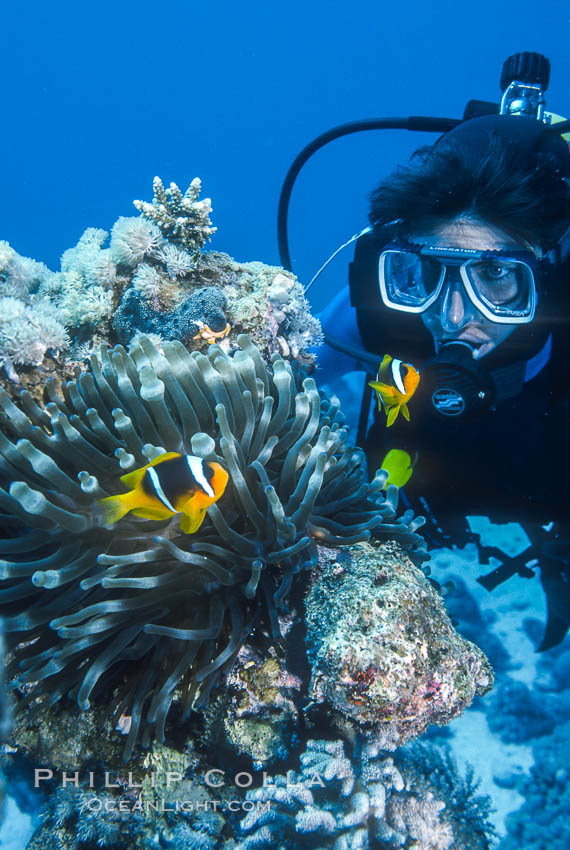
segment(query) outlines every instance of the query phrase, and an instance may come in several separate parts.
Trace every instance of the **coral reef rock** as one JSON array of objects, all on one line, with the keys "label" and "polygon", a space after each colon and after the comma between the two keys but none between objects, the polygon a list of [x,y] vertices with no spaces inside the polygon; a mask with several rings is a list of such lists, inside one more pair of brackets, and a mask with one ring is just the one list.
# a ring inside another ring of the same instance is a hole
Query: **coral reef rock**
[{"label": "coral reef rock", "polygon": [[49,767],[55,771],[74,769],[80,770],[89,764],[105,764],[105,770],[122,769],[124,765],[121,756],[124,741],[120,732],[116,729],[105,706],[97,706],[84,711],[72,704],[64,708],[44,704],[35,706],[33,713],[16,712],[14,726],[9,739],[10,745],[15,747],[19,756],[27,759],[31,765]]},{"label": "coral reef rock", "polygon": [[256,771],[263,768],[279,759],[286,759],[294,740],[299,718],[296,704],[302,685],[300,679],[289,672],[273,647],[265,656],[247,644],[240,650],[232,671],[228,674],[222,699],[227,706],[223,719],[223,738],[237,753],[251,756]]},{"label": "coral reef rock", "polygon": [[445,610],[443,600],[423,574],[393,542],[378,547],[368,544],[360,544],[334,558],[330,551],[320,557],[320,569],[316,571],[306,601],[308,631],[307,646],[312,666],[311,697],[317,703],[325,703],[363,727],[370,727],[380,747],[392,749],[423,733],[429,724],[446,724],[463,711],[477,694],[485,694],[493,683],[493,674],[487,659],[479,649],[456,632]]}]

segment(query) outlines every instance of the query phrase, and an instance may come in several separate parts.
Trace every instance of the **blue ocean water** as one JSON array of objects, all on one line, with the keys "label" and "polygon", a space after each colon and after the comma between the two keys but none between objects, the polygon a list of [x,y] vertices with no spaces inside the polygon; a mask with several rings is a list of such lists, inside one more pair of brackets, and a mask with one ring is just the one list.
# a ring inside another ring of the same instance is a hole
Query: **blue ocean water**
[{"label": "blue ocean water", "polygon": [[[570,113],[568,92],[570,13],[567,2],[482,2],[461,6],[451,0],[398,5],[364,0],[355,9],[341,2],[231,2],[111,3],[105,0],[95,5],[29,3],[24,7],[13,4],[3,10],[3,202],[0,208],[0,235],[20,252],[58,269],[60,256],[89,226],[109,229],[119,215],[133,215],[132,198],[151,199],[154,174],[185,187],[195,175],[203,180],[203,194],[213,198],[213,220],[218,229],[211,246],[239,259],[278,264],[276,213],[281,182],[292,159],[308,141],[331,126],[361,118],[416,115],[460,117],[469,98],[497,99],[501,63],[518,49],[544,52],[553,64],[547,105],[555,112]],[[367,196],[374,184],[433,135],[374,131],[338,141],[316,155],[302,172],[291,201],[290,246],[295,271],[305,283],[335,248],[366,224]],[[525,617],[544,618],[543,601],[527,582],[517,593],[512,584],[495,599],[478,598],[490,624],[502,614],[503,625],[495,629],[515,665],[514,679],[531,686],[538,667],[522,625]],[[512,777],[533,764],[529,743],[521,743],[518,749],[485,750],[487,763],[504,760],[503,790],[486,776],[483,791],[495,791],[499,828],[504,827],[504,813],[517,807]],[[455,737],[474,760],[480,744],[503,746],[481,726],[482,711],[474,711]],[[310,296],[315,311],[346,283],[347,255],[328,269]],[[465,575],[477,575],[476,557],[456,554],[453,566],[465,565]]]},{"label": "blue ocean water", "polygon": [[[68,0],[47,5],[36,0],[24,5],[6,3],[3,13],[2,203],[0,210],[0,233],[20,252],[57,268],[62,251],[74,244],[87,226],[110,228],[118,216],[133,214],[132,198],[151,199],[154,174],[185,187],[197,174],[203,181],[204,195],[213,198],[216,234],[211,245],[239,259],[278,263],[275,217],[280,187],[291,160],[306,143],[329,127],[359,118],[417,115],[460,117],[468,99],[496,100],[500,70],[504,58],[520,50],[543,52],[550,58],[553,70],[547,105],[556,112],[570,111],[568,100],[570,14],[566,0],[482,2],[460,5],[450,0],[399,4],[366,0],[357,3],[293,0],[283,3],[181,0],[159,5],[146,1],[79,5]],[[401,132],[367,132],[336,142],[317,154],[302,173],[291,202],[291,255],[300,278],[306,282],[335,248],[366,224],[367,195],[375,183],[433,135]],[[317,311],[344,282],[346,262],[339,259],[311,296]]]}]

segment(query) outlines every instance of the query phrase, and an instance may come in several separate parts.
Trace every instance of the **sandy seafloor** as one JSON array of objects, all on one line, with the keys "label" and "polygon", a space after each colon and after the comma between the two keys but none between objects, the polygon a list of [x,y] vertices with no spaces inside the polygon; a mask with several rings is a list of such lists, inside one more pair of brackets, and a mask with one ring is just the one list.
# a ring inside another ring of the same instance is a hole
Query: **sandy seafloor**
[{"label": "sandy seafloor", "polygon": [[[509,677],[523,682],[531,688],[536,676],[536,665],[539,657],[523,626],[523,621],[531,617],[546,623],[546,603],[538,577],[529,580],[514,576],[490,592],[476,581],[477,577],[490,572],[491,566],[480,567],[476,545],[468,544],[463,550],[435,550],[431,557],[432,575],[443,582],[460,576],[477,603],[487,623],[487,628],[497,636],[510,656]],[[493,777],[504,777],[527,772],[533,763],[531,743],[507,744],[489,729],[483,704],[489,702],[492,692],[477,702],[449,726],[452,735],[447,740],[459,765],[471,764],[480,783],[479,793],[490,795],[495,810],[491,816],[500,840],[505,834],[505,818],[512,811],[518,810],[525,800],[515,789],[500,787]],[[496,672],[494,690],[499,686],[504,675]]]},{"label": "sandy seafloor", "polygon": [[[538,655],[523,626],[524,619],[534,618],[544,624],[546,607],[538,576],[530,580],[514,576],[490,592],[476,582],[477,577],[489,572],[494,566],[480,566],[476,545],[470,543],[462,549],[439,549],[432,552],[430,564],[433,577],[444,583],[457,577],[464,582],[468,591],[478,604],[487,628],[497,636],[510,656],[508,676],[531,687],[536,678]],[[525,799],[513,788],[504,787],[501,778],[527,773],[534,760],[530,743],[507,744],[489,729],[483,703],[489,701],[490,694],[483,700],[479,700],[448,727],[451,734],[446,738],[462,771],[470,763],[480,784],[478,793],[490,795],[495,809],[491,818],[497,831],[497,843],[505,834],[505,818],[511,812],[520,808]],[[19,810],[15,800],[7,795],[5,805],[5,818],[0,830],[0,850],[24,850],[35,829],[34,817]],[[509,554],[515,554],[524,547],[517,527],[493,526],[481,518],[472,518],[472,530],[484,530],[482,542],[506,549]],[[497,673],[495,689],[505,674]],[[498,776],[501,786],[494,780]]]}]

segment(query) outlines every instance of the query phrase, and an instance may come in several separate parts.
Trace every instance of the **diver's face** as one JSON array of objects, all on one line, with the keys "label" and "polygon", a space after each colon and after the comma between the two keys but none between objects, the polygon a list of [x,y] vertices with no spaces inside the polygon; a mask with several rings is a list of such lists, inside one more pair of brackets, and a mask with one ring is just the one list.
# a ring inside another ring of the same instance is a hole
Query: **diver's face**
[{"label": "diver's face", "polygon": [[[516,325],[494,323],[485,317],[470,300],[464,288],[458,271],[448,267],[441,296],[420,317],[434,339],[436,350],[443,344],[453,341],[465,342],[472,346],[474,359],[479,359],[491,352],[515,330]],[[409,237],[411,241],[436,247],[451,247],[480,250],[496,250],[529,248],[528,244],[516,241],[501,229],[476,218],[465,217],[448,222],[432,230],[413,232]]]}]

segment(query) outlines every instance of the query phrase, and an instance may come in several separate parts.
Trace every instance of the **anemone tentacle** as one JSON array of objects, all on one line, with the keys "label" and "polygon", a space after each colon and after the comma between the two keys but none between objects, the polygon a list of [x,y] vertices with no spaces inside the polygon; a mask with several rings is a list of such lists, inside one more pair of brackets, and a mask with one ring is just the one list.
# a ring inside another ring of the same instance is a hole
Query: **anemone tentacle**
[{"label": "anemone tentacle", "polygon": [[[341,546],[368,539],[371,532],[396,539],[411,551],[423,549],[419,519],[407,513],[397,519],[397,489],[382,493],[385,475],[368,484],[362,451],[345,444],[347,431],[337,400],[322,397],[311,378],[299,378],[288,361],[276,355],[269,367],[247,336],[240,336],[240,349],[230,356],[214,343],[206,354],[188,352],[180,342],[167,342],[160,349],[143,336],[127,352],[121,345],[92,357],[90,368],[62,386],[61,396],[52,385],[44,409],[23,392],[19,407],[0,391],[0,509],[13,537],[0,542],[0,608],[13,658],[10,671],[16,687],[26,684],[25,705],[39,697],[52,704],[67,695],[85,709],[97,695],[115,693],[115,704],[132,717],[125,758],[140,739],[163,738],[166,719],[176,693],[186,711],[206,705],[210,692],[262,617],[275,637],[279,637],[277,611],[285,606],[293,578],[305,565],[315,563],[316,544]],[[209,508],[203,525],[193,536],[181,533],[179,516],[159,521],[127,516],[111,527],[104,525],[98,499],[121,492],[120,475],[143,466],[165,451],[195,454],[225,466],[231,479],[221,500]]]}]

